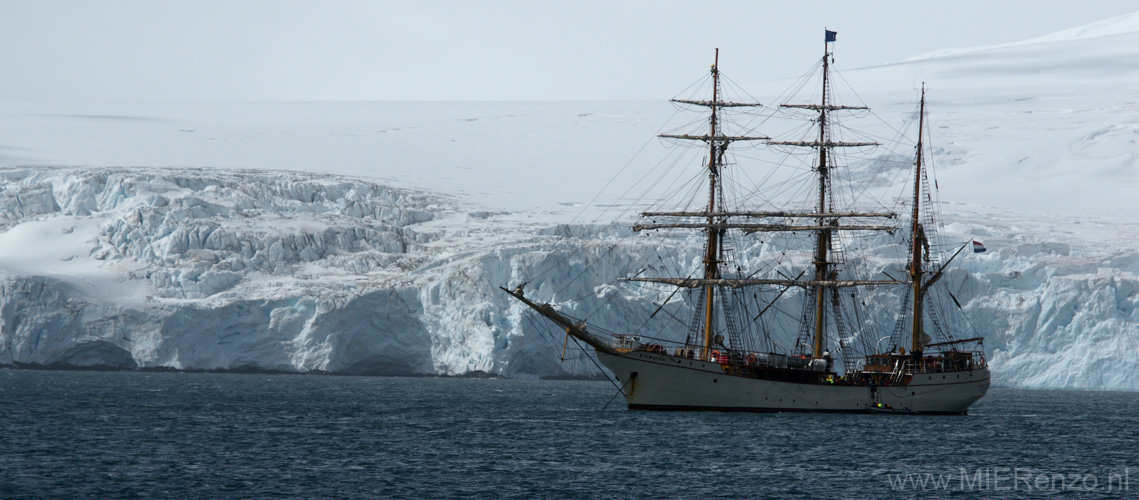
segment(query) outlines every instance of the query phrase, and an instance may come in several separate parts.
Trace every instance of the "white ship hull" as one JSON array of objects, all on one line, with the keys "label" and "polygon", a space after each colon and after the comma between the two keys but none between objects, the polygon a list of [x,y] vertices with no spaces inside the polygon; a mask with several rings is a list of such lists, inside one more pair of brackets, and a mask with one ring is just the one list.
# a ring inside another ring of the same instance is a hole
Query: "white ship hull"
[{"label": "white ship hull", "polygon": [[614,373],[623,386],[629,409],[666,410],[702,410],[770,412],[794,411],[801,412],[864,412],[877,403],[888,404],[894,408],[934,414],[965,414],[970,405],[985,395],[990,385],[990,374],[986,366],[969,370],[914,374],[910,382],[904,385],[868,386],[783,382],[728,375],[718,363],[687,359],[641,351],[634,351],[626,354],[616,355],[597,352],[599,360]]},{"label": "white ship hull", "polygon": [[[829,44],[822,60],[821,101],[817,104],[782,104],[778,107],[799,109],[818,135],[803,129],[782,132],[787,140],[751,135],[751,128],[730,132],[736,124],[720,117],[730,109],[760,105],[722,98],[718,62],[711,67],[711,100],[673,99],[674,103],[711,108],[706,118],[689,123],[709,126],[706,132],[659,135],[670,140],[703,141],[708,147],[707,163],[701,161],[701,175],[690,179],[679,211],[667,211],[663,203],[651,204],[663,211],[641,212],[644,221],[631,227],[635,231],[699,230],[704,234],[703,257],[694,268],[667,276],[652,276],[655,265],[642,266],[622,281],[648,286],[665,285],[689,290],[684,305],[692,320],[675,319],[688,329],[668,328],[664,338],[650,340],[667,344],[642,344],[638,333],[592,333],[586,321],[563,314],[547,303],[540,304],[524,297],[525,282],[507,292],[597,351],[598,359],[617,376],[630,409],[747,411],[876,412],[962,414],[988,391],[990,375],[981,345],[983,337],[971,327],[957,331],[978,334],[972,338],[958,339],[947,330],[954,329],[924,304],[931,285],[940,280],[947,265],[967,248],[968,242],[951,255],[931,255],[931,241],[939,243],[930,203],[936,184],[923,168],[924,88],[920,105],[910,219],[892,224],[899,214],[836,205],[833,170],[842,166],[832,149],[880,146],[877,142],[847,142],[832,134],[831,112],[869,109],[864,106],[843,106],[834,99],[828,83]],[[836,381],[827,344],[829,338],[859,338],[868,342],[890,325],[865,325],[857,309],[860,298],[847,287],[908,285],[907,297],[889,337],[892,341],[885,352],[843,348],[844,359],[864,368]],[[815,174],[770,184],[767,176],[753,189],[726,189],[720,176],[735,164],[724,161],[730,143],[756,140],[781,148],[804,148],[811,160],[775,161],[776,167],[798,169],[808,163]],[[865,266],[846,266],[846,252],[882,250],[877,238],[861,249],[862,238],[835,238],[846,232],[884,231],[893,234],[908,225],[908,237],[899,237],[887,255],[908,255],[902,280],[882,270],[886,280]],[[794,354],[774,352],[787,349],[765,334],[772,325],[754,324],[777,301],[803,301],[802,321],[782,333],[795,335]],[[787,252],[737,255],[734,249],[757,244],[752,233],[788,233]],[[806,197],[785,207],[770,203],[795,189]],[[781,192],[777,197],[756,196],[761,186]],[[740,291],[746,287],[766,287],[764,296]],[[675,291],[663,301],[649,319],[672,301]],[[694,197],[707,186],[706,206]],[[754,318],[746,306],[763,307]],[[794,287],[802,288],[802,294],[783,295]],[[682,271],[670,263],[659,270]],[[730,199],[737,192],[749,193],[742,199]],[[925,323],[927,312],[932,320],[928,332]],[[828,44],[835,33],[827,31]]]}]

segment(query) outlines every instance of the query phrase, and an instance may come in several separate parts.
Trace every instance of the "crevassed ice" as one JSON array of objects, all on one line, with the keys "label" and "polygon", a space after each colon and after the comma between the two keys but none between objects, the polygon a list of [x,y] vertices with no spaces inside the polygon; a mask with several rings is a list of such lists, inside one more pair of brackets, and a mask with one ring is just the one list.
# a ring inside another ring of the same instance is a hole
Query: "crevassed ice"
[{"label": "crevassed ice", "polygon": [[[496,288],[526,282],[527,296],[553,304],[599,328],[654,337],[683,336],[684,324],[669,316],[682,306],[674,299],[652,321],[641,321],[668,297],[652,288],[614,284],[629,271],[655,261],[660,252],[619,225],[530,226],[487,211],[467,210],[451,198],[344,177],[284,172],[102,168],[27,168],[0,172],[0,365],[239,370],[318,371],[361,374],[462,374],[478,371],[517,377],[592,376],[598,370],[569,342],[567,361],[560,361],[565,335],[520,307]],[[1102,247],[1072,239],[1028,241],[995,221],[948,225],[949,238],[983,234],[990,251],[964,260],[945,278],[964,307],[969,328],[984,335],[996,385],[1112,389],[1139,389],[1139,311],[1138,255],[1128,247]],[[680,268],[700,261],[699,246],[678,239],[667,252]],[[879,289],[866,299],[876,304],[899,304],[900,290]],[[886,259],[850,262],[876,273],[898,263]],[[750,258],[762,261],[773,244],[768,240],[746,250]],[[795,330],[789,313],[770,320],[769,328]],[[896,318],[887,314],[863,319],[883,326]]]}]

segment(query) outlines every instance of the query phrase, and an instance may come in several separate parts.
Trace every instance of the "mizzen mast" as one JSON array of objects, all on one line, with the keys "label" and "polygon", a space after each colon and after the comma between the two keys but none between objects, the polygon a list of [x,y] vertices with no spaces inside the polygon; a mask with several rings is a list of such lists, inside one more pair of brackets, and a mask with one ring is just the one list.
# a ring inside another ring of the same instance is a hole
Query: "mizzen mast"
[{"label": "mizzen mast", "polygon": [[911,352],[917,353],[923,348],[923,300],[924,290],[922,285],[923,273],[921,257],[921,252],[923,245],[928,249],[928,242],[925,235],[924,230],[919,221],[920,213],[920,199],[923,159],[924,98],[925,92],[923,83],[919,112],[919,124],[915,160],[915,175],[913,197],[912,230],[912,253],[910,265],[910,272],[912,285],[913,307],[913,315]]}]

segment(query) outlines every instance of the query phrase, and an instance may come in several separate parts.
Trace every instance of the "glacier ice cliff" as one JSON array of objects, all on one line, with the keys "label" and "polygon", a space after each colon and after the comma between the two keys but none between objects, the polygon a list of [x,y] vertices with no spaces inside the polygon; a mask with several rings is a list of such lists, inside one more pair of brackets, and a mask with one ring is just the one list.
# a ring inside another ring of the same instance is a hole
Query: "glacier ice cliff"
[{"label": "glacier ice cliff", "polygon": [[[369,180],[313,173],[104,167],[100,168],[15,168],[0,172],[0,366],[129,369],[248,370],[391,375],[459,375],[478,371],[515,377],[593,376],[599,372],[571,343],[567,362],[559,360],[565,339],[496,288],[526,282],[527,295],[609,329],[654,309],[663,298],[617,282],[657,256],[657,250],[629,236],[627,225],[561,226],[470,208],[447,196],[385,186]],[[1131,245],[1084,242],[1046,232],[1026,233],[983,217],[967,218],[946,228],[951,236],[984,235],[989,252],[971,257],[952,279],[968,285],[957,292],[972,326],[984,336],[996,383],[1008,386],[1139,390],[1139,255]],[[689,245],[677,241],[673,258],[689,263],[699,259]],[[659,319],[638,327],[649,333],[666,327]]]}]

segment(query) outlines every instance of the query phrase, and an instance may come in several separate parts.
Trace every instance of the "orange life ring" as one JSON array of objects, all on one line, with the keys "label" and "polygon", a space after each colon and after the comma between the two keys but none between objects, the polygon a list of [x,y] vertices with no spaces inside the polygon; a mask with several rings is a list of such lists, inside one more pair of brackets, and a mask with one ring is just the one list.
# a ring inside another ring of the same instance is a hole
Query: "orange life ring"
[{"label": "orange life ring", "polygon": [[717,350],[713,350],[711,356],[711,362],[715,362],[720,359],[720,352]]},{"label": "orange life ring", "polygon": [[748,364],[755,364],[757,360],[757,356],[753,353],[748,355],[746,359]]}]

